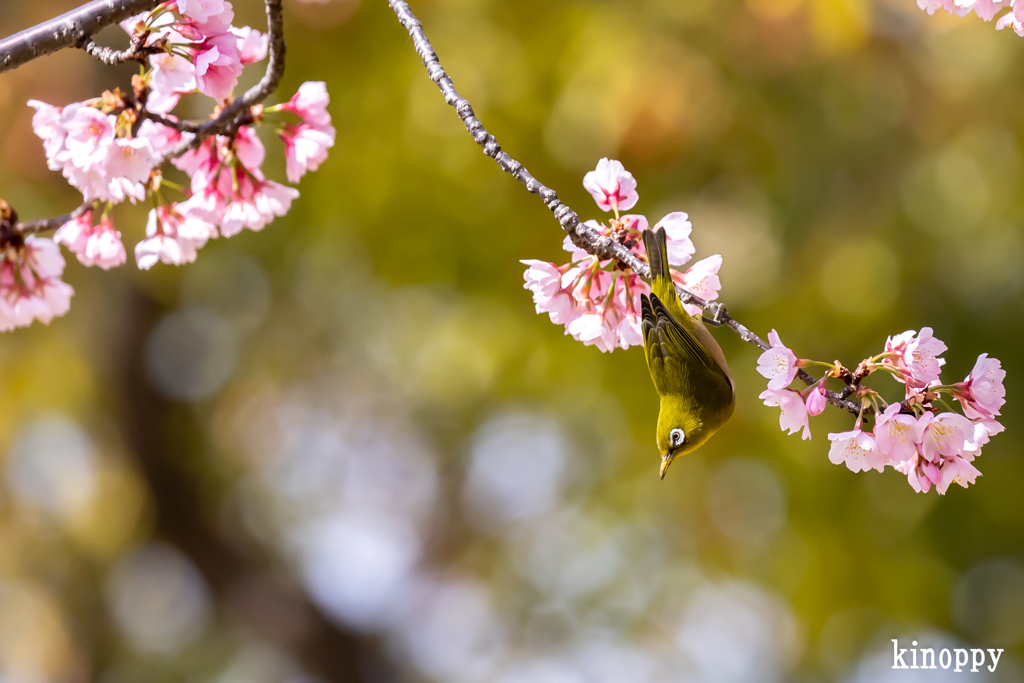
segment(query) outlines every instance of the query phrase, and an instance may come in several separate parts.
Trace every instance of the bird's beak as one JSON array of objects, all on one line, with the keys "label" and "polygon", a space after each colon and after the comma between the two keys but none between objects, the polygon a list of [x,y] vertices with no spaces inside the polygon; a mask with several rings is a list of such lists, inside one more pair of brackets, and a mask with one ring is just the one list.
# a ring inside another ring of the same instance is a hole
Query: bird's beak
[{"label": "bird's beak", "polygon": [[661,461],[660,472],[660,479],[663,480],[671,464],[675,458],[674,454],[670,452],[669,454],[663,456]]}]

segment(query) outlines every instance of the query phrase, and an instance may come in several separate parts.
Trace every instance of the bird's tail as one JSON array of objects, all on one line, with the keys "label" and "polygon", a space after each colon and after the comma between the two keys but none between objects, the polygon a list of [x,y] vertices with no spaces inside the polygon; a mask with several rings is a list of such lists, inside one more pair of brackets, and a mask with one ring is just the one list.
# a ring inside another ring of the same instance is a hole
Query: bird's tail
[{"label": "bird's tail", "polygon": [[653,293],[666,302],[676,301],[677,297],[669,266],[666,234],[664,228],[659,228],[655,231],[647,229],[642,233],[651,273],[651,286]]}]

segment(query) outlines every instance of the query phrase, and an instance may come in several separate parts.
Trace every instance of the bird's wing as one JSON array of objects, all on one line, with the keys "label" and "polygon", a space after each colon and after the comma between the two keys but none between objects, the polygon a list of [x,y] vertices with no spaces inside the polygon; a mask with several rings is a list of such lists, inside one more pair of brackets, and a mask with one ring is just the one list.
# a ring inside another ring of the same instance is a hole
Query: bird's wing
[{"label": "bird's wing", "polygon": [[[648,364],[657,385],[659,381],[656,371],[659,367],[668,372],[680,370],[687,359],[715,374],[725,374],[721,366],[691,332],[671,314],[656,294],[642,296],[641,306],[644,343]],[[668,387],[658,386],[659,393],[667,393]]]}]

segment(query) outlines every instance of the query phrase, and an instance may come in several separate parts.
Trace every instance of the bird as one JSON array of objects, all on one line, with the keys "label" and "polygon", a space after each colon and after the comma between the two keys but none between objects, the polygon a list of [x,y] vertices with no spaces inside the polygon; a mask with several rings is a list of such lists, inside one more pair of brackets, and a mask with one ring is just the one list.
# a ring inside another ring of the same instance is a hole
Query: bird
[{"label": "bird", "polygon": [[666,235],[663,227],[656,230],[645,229],[643,237],[650,269],[651,295],[641,294],[641,322],[646,360],[656,390],[660,397],[660,408],[657,429],[657,445],[661,454],[660,479],[664,478],[670,466],[676,459],[697,449],[719,430],[732,415],[735,404],[735,389],[724,353],[701,319],[689,315],[684,308],[676,290],[669,266]]}]

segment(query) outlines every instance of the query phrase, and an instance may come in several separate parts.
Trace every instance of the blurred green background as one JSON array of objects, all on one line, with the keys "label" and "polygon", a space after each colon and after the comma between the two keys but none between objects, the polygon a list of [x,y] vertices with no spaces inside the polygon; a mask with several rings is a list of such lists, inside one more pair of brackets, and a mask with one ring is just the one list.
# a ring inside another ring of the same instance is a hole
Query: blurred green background
[{"label": "blurred green background", "polygon": [[[580,182],[602,155],[621,159],[639,181],[640,211],[655,221],[670,210],[690,212],[699,257],[723,253],[721,300],[762,337],[773,327],[803,357],[854,364],[902,330],[930,326],[949,346],[946,380],[962,378],[982,351],[1000,358],[1008,372],[1007,430],[984,449],[976,487],[916,495],[897,472],[853,474],[828,462],[827,432],[848,429],[852,419],[831,409],[813,422],[810,443],[780,433],[777,410],[760,405],[755,349],[720,330],[738,388],[738,408],[728,428],[659,483],[654,431],[658,404],[639,349],[601,355],[534,313],[519,258],[565,261],[560,230],[544,205],[482,155],[425,74],[408,38],[383,0],[288,1],[288,68],[279,98],[288,98],[303,80],[326,80],[339,139],[324,167],[304,180],[292,212],[264,230],[210,243],[193,266],[104,272],[70,261],[66,276],[77,292],[67,317],[0,337],[0,679],[3,683],[213,681],[437,681],[447,683],[943,681],[971,674],[891,670],[891,640],[1008,649],[991,681],[1024,681],[1024,504],[1018,404],[1024,244],[1022,181],[1024,39],[977,20],[924,15],[913,0],[419,0],[412,3],[456,85],[501,144],[585,218],[602,217]],[[25,218],[54,215],[76,205],[77,195],[46,164],[26,99],[62,105],[129,82],[131,69],[106,69],[71,49],[0,76],[0,192]],[[76,2],[11,0],[0,5],[4,35],[45,20]],[[124,206],[114,216],[129,248],[144,234],[145,208]],[[237,17],[262,29],[260,2],[237,0]],[[270,176],[284,176],[280,141],[268,139]]]}]

